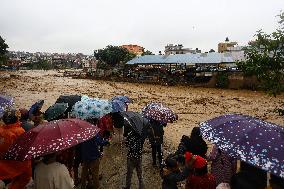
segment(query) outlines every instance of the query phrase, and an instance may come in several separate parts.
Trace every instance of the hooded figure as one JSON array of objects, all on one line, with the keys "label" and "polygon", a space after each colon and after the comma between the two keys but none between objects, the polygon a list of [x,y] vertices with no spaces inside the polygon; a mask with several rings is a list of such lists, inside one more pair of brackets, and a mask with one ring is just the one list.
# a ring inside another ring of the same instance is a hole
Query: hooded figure
[{"label": "hooded figure", "polygon": [[207,149],[208,149],[206,142],[203,139],[201,135],[200,128],[198,127],[194,127],[191,133],[190,140],[189,140],[187,145],[186,143],[187,151],[188,151],[194,154],[194,155],[198,155],[204,158],[206,158]]}]

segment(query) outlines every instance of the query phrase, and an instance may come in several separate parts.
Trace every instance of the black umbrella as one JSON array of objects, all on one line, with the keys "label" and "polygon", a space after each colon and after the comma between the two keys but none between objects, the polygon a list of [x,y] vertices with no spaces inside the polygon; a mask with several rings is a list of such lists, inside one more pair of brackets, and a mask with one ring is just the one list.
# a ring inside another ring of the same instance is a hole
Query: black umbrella
[{"label": "black umbrella", "polygon": [[72,108],[76,102],[81,101],[81,96],[77,95],[61,95],[56,101],[56,103],[68,103],[68,109],[67,107],[66,112],[71,112]]},{"label": "black umbrella", "polygon": [[140,135],[142,135],[145,128],[146,129],[148,127],[149,123],[149,121],[140,114],[141,113],[129,111],[127,112],[121,112],[120,114],[124,117],[125,125],[125,126],[129,126],[136,132]]},{"label": "black umbrella", "polygon": [[48,122],[49,121],[56,119],[57,119],[65,113],[63,112],[66,112],[67,107],[68,109],[68,104],[66,103],[55,103],[55,104],[51,106],[46,110],[44,116],[45,114],[45,118]]}]

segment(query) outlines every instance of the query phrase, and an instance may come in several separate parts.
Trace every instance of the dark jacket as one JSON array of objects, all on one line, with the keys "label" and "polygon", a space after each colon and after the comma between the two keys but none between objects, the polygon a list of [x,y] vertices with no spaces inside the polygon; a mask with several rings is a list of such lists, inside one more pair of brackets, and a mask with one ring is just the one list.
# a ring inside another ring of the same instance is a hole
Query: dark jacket
[{"label": "dark jacket", "polygon": [[152,145],[159,144],[163,144],[163,138],[164,134],[163,125],[160,123],[156,121],[152,120],[150,122],[150,127],[147,129],[149,130],[148,133],[150,133],[149,136],[149,140]]},{"label": "dark jacket", "polygon": [[176,172],[171,172],[167,174],[163,173],[165,175],[162,175],[163,182],[162,183],[162,189],[178,189],[177,185],[177,181],[178,182],[185,180],[188,177],[190,173],[190,169],[188,168],[184,168],[182,172],[178,171]]},{"label": "dark jacket", "polygon": [[103,139],[98,133],[96,136],[91,139],[86,141],[82,143],[80,147],[81,149],[81,156],[82,162],[87,162],[95,160],[99,158],[100,158],[101,154],[99,150],[99,146],[103,146],[108,144],[108,142]]},{"label": "dark jacket", "polygon": [[138,159],[142,158],[142,154],[143,146],[145,140],[146,139],[135,132],[136,131],[131,130],[127,133],[126,140],[126,144],[128,148],[128,152],[127,157],[130,158]]},{"label": "dark jacket", "polygon": [[201,138],[203,137],[196,137],[192,138],[192,136],[189,141],[186,145],[187,151],[188,151],[194,154],[194,155],[198,155],[204,158],[206,158],[206,153],[208,148],[206,142]]}]

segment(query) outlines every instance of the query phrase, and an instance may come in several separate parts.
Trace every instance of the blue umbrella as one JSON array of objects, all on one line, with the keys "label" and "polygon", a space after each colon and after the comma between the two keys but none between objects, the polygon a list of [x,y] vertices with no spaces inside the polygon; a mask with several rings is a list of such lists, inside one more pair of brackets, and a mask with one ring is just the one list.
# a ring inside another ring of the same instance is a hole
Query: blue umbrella
[{"label": "blue umbrella", "polygon": [[119,95],[120,96],[116,96],[111,99],[113,100],[117,100],[121,101],[125,103],[131,103],[134,101],[130,100],[132,99],[127,96],[123,96]]},{"label": "blue umbrella", "polygon": [[119,100],[113,100],[111,101],[113,112],[121,112],[126,111],[127,107],[126,103],[123,102]]},{"label": "blue umbrella", "polygon": [[284,178],[284,127],[270,123],[260,119],[246,115],[236,114],[226,114],[204,122],[200,124],[200,129],[203,137],[213,143],[233,157],[240,160]]},{"label": "blue umbrella", "polygon": [[73,107],[72,114],[77,118],[84,119],[100,118],[107,114],[112,112],[112,105],[110,101],[108,100],[94,98],[90,98],[86,96],[83,96],[81,100],[81,101],[75,103],[75,104]]},{"label": "blue umbrella", "polygon": [[38,101],[34,104],[32,105],[29,111],[29,115],[35,114],[34,113],[34,111],[39,108],[41,109],[44,103],[44,100],[40,100]]}]

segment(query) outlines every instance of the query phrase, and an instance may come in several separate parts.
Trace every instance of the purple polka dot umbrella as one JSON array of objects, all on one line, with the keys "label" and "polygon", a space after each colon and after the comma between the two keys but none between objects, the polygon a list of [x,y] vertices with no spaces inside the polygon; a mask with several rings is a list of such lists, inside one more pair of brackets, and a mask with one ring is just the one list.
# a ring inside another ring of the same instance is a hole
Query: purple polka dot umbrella
[{"label": "purple polka dot umbrella", "polygon": [[284,178],[284,129],[283,127],[251,116],[238,114],[226,114],[201,123],[200,128],[203,138],[204,138],[215,144],[222,150],[228,153],[230,156],[240,160]]},{"label": "purple polka dot umbrella", "polygon": [[167,107],[160,103],[153,103],[153,102],[148,104],[142,109],[142,113],[146,118],[151,119],[164,123],[171,123],[177,120],[178,118],[177,114],[172,111],[169,107]]},{"label": "purple polka dot umbrella", "polygon": [[10,159],[23,161],[24,160],[30,159],[64,150],[83,142],[95,136],[99,132],[99,128],[85,121],[78,119],[62,119],[42,124],[21,135],[16,141],[9,149],[5,155],[5,159]]}]

